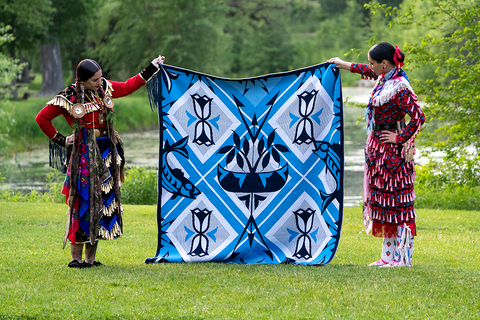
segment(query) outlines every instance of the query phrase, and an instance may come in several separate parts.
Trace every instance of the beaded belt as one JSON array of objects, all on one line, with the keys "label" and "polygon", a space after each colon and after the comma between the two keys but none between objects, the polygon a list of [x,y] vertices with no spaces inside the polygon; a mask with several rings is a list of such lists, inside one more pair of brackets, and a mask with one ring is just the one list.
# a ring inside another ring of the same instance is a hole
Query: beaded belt
[{"label": "beaded belt", "polygon": [[95,128],[94,133],[95,133],[95,137],[97,138],[102,137],[107,137],[108,135],[108,131],[107,127],[101,127],[99,128]]},{"label": "beaded belt", "polygon": [[406,120],[401,120],[401,121],[390,123],[374,123],[373,130],[376,131],[385,131],[383,130],[392,131],[396,131],[406,126],[405,121]]},{"label": "beaded belt", "polygon": [[85,122],[84,124],[84,128],[88,129],[90,128],[94,128],[94,132],[96,138],[109,136],[108,134],[108,130],[107,126],[99,127],[95,126],[95,127],[93,126],[93,122]]}]

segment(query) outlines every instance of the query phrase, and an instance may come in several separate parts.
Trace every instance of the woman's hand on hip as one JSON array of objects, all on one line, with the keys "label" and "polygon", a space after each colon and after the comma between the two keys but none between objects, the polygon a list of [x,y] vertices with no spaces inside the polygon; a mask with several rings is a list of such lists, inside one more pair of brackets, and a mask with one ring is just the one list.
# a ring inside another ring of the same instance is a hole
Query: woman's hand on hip
[{"label": "woman's hand on hip", "polygon": [[74,141],[74,134],[71,135],[66,138],[66,146],[68,146],[73,145]]},{"label": "woman's hand on hip", "polygon": [[397,143],[396,141],[397,133],[390,131],[381,131],[380,136],[380,140],[384,143],[398,144]]}]

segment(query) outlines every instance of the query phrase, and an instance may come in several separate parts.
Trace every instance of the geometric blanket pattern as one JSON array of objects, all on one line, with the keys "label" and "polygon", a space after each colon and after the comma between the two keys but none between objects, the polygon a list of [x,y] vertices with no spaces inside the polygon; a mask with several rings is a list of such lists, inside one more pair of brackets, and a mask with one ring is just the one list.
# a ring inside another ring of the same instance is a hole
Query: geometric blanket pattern
[{"label": "geometric blanket pattern", "polygon": [[159,188],[157,212],[158,234],[157,250],[154,257],[146,259],[145,263],[176,262],[205,262],[264,263],[327,264],[333,259],[339,243],[343,212],[344,174],[344,145],[342,92],[339,70],[332,64],[325,63],[302,69],[244,79],[225,79],[166,65],[147,83],[152,108],[158,109],[160,127]]}]

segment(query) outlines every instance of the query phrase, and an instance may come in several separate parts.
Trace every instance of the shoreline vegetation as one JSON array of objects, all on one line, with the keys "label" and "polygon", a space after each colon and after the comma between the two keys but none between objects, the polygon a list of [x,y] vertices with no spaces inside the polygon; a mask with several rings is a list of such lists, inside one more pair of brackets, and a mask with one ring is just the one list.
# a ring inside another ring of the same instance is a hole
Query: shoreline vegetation
[{"label": "shoreline vegetation", "polygon": [[[475,178],[480,175],[480,169],[476,165],[475,159],[471,159],[467,156],[452,161],[436,162],[422,166],[416,166],[416,175],[415,190],[417,197],[414,205],[418,208],[468,210],[477,210],[480,206],[480,180]],[[14,153],[39,148],[48,148],[48,140],[33,119],[50,98],[37,98],[33,97],[26,100],[4,101],[3,111],[9,115],[8,120],[9,129],[8,134],[9,140],[5,148],[0,149],[0,186],[5,178],[5,174],[12,170],[5,160],[11,158]],[[158,129],[158,120],[156,111],[151,110],[145,86],[130,96],[117,99],[115,103],[115,117],[119,116],[116,126],[117,131],[124,133]],[[149,168],[127,167],[126,174],[126,180],[122,192],[123,204],[135,204],[152,205],[157,203],[157,177],[156,170]],[[10,190],[6,188],[0,188],[0,201],[19,202],[53,202],[60,203],[65,200],[60,192],[63,184],[63,176],[53,171],[46,178],[47,192]],[[54,120],[54,124],[62,134],[67,135],[71,130],[62,116]],[[428,124],[422,131],[419,137],[421,144],[422,136],[436,130],[435,125]],[[41,83],[41,76],[36,76],[31,88],[38,90]],[[361,107],[361,104],[346,101],[356,107]]]},{"label": "shoreline vegetation", "polygon": [[[417,180],[415,183],[415,192],[417,196],[415,203],[415,209],[456,210],[477,211],[480,206],[480,200],[478,196],[480,193],[480,187],[468,185],[449,185],[445,183],[435,185],[435,181],[439,178],[433,178],[430,181],[426,180],[431,175],[431,171],[427,168],[416,166]],[[127,167],[125,181],[122,186],[122,203],[136,205],[154,205],[157,203],[158,169],[145,167]],[[59,172],[53,170],[46,176],[46,192],[41,192],[34,190],[23,192],[15,190],[9,190],[8,187],[0,189],[0,202],[25,203],[65,203],[65,197],[61,192],[63,185],[64,175]],[[2,178],[0,174],[0,187]],[[360,201],[357,206],[362,206]]]}]

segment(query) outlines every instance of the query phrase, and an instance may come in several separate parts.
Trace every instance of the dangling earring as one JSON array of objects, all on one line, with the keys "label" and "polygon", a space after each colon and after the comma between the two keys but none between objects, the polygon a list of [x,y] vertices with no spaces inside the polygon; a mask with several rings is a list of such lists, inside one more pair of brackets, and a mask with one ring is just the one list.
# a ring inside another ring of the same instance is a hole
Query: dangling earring
[{"label": "dangling earring", "polygon": [[382,76],[379,80],[379,84],[381,88],[385,82],[385,69],[383,66],[382,71]]}]

